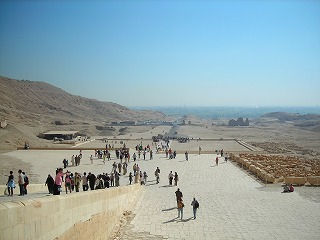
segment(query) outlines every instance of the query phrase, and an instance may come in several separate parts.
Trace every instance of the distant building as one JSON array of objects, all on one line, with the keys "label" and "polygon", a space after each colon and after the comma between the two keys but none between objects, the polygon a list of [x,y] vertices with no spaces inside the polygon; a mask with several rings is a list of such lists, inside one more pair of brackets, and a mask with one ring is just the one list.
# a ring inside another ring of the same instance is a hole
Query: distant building
[{"label": "distant building", "polygon": [[62,140],[71,140],[78,136],[79,134],[79,132],[77,131],[48,131],[50,132],[43,133],[44,138],[50,140],[58,139]]},{"label": "distant building", "polygon": [[132,126],[136,125],[137,122],[135,121],[122,121],[118,122],[111,122],[111,125],[120,126]]},{"label": "distant building", "polygon": [[121,120],[120,125],[124,125],[129,126],[136,125],[136,121],[122,121]]}]

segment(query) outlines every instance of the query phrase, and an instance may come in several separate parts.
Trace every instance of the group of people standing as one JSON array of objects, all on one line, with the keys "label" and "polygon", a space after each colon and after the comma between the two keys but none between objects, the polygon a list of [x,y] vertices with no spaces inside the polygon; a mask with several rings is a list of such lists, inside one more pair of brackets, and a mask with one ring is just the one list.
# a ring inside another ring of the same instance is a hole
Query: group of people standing
[{"label": "group of people standing", "polygon": [[178,186],[177,185],[179,178],[179,177],[176,171],[173,175],[172,171],[171,170],[168,176],[169,181],[169,185],[172,186],[173,182],[174,179],[174,186]]},{"label": "group of people standing", "polygon": [[65,158],[62,162],[65,169],[66,168],[70,166],[79,166],[80,164],[80,163],[82,156],[81,150],[80,149],[80,154],[78,155],[72,155],[71,160],[71,165],[69,165],[69,160]]},{"label": "group of people standing", "polygon": [[[22,196],[27,195],[27,187],[29,183],[29,179],[25,172],[24,173],[21,169],[19,170],[18,171],[18,178],[19,192],[19,196]],[[13,196],[13,191],[15,188],[16,187],[14,178],[13,171],[10,171],[10,175],[8,176],[8,180],[6,184],[7,186],[7,196]]]},{"label": "group of people standing", "polygon": [[55,179],[49,174],[46,180],[45,185],[47,185],[49,193],[55,195],[59,195],[63,191],[62,186],[64,181],[65,190],[66,194],[70,193],[73,191],[79,192],[81,183],[82,181],[82,190],[84,191],[91,190],[102,189],[111,187],[115,186],[116,187],[120,186],[120,178],[121,174],[116,171],[111,172],[111,174],[106,173],[100,174],[96,176],[90,172],[87,174],[85,171],[82,176],[80,173],[75,172],[74,174],[68,171],[64,172],[62,168],[56,169],[56,174]]}]

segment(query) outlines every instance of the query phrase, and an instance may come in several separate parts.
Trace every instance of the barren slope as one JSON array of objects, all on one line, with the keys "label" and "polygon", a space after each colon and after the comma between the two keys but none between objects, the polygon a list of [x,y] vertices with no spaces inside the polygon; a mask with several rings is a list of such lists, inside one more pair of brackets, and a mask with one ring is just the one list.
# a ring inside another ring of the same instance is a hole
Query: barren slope
[{"label": "barren slope", "polygon": [[[11,149],[23,145],[24,141],[29,141],[33,146],[38,145],[46,145],[51,143],[40,140],[36,137],[39,133],[51,130],[76,130],[88,135],[118,135],[118,129],[116,128],[109,130],[109,128],[104,128],[108,122],[133,120],[137,121],[160,120],[166,120],[163,113],[151,111],[137,111],[131,110],[121,105],[109,102],[103,102],[96,100],[73,95],[61,89],[47,83],[24,80],[15,80],[4,77],[0,77],[0,120],[7,120],[9,126],[4,129],[0,129],[0,149]],[[102,127],[99,131],[97,126]]]}]

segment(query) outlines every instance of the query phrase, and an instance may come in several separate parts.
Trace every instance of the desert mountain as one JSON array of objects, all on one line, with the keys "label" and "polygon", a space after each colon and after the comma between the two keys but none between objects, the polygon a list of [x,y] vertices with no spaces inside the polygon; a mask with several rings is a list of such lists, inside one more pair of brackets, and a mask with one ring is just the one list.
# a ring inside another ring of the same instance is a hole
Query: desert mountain
[{"label": "desert mountain", "polygon": [[13,145],[21,145],[25,140],[32,141],[36,145],[37,134],[51,130],[76,130],[88,135],[108,135],[111,133],[115,136],[118,129],[107,127],[109,122],[130,121],[142,121],[165,120],[165,115],[159,112],[151,111],[134,111],[115,103],[109,102],[105,102],[73,95],[61,89],[47,83],[27,80],[15,80],[4,77],[0,77],[0,120],[7,120],[9,126],[5,129],[0,130],[0,146]]},{"label": "desert mountain", "polygon": [[268,113],[261,116],[263,118],[273,118],[277,119],[281,122],[293,122],[294,126],[306,129],[317,132],[320,132],[320,115],[318,114],[302,114],[296,113],[276,112],[271,112],[273,113]]},{"label": "desert mountain", "polygon": [[105,102],[73,95],[61,89],[44,82],[40,82],[24,80],[15,80],[4,77],[0,77],[0,117],[6,117],[23,118],[23,122],[27,119],[39,118],[41,116],[61,121],[62,122],[67,119],[77,121],[94,121],[98,122],[119,121],[123,121],[134,120],[138,121],[155,120],[163,119],[164,115],[160,112],[144,111],[134,111],[115,103]]},{"label": "desert mountain", "polygon": [[316,120],[320,120],[320,115],[316,114],[303,114],[295,113],[277,112],[272,112],[263,115],[260,117],[269,118],[277,118],[281,121],[303,121]]}]

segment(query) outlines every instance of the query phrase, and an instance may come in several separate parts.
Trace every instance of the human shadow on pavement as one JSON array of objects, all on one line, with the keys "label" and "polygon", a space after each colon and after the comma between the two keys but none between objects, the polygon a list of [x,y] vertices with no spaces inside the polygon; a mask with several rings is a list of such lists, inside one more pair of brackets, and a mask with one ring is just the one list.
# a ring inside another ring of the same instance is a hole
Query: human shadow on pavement
[{"label": "human shadow on pavement", "polygon": [[157,183],[149,183],[151,184],[146,184],[146,186],[157,185]]},{"label": "human shadow on pavement", "polygon": [[176,220],[176,218],[169,220],[165,222],[163,222],[163,224],[172,223],[170,222],[175,222]]},{"label": "human shadow on pavement", "polygon": [[163,187],[165,188],[170,187],[175,187],[172,185],[164,185],[162,186],[161,186],[158,188]]},{"label": "human shadow on pavement", "polygon": [[194,218],[192,217],[189,218],[180,220],[178,221],[183,222],[187,222],[191,220],[192,219]]},{"label": "human shadow on pavement", "polygon": [[161,210],[164,211],[170,211],[176,209],[177,209],[177,207],[173,207],[171,208]]},{"label": "human shadow on pavement", "polygon": [[176,218],[169,220],[165,222],[162,223],[165,224],[173,222],[187,222],[191,220],[192,219],[194,219],[192,217],[185,219],[179,219],[177,216]]}]

